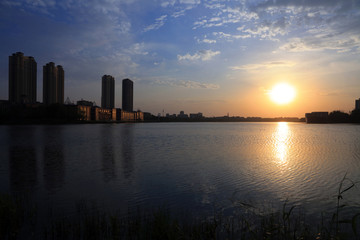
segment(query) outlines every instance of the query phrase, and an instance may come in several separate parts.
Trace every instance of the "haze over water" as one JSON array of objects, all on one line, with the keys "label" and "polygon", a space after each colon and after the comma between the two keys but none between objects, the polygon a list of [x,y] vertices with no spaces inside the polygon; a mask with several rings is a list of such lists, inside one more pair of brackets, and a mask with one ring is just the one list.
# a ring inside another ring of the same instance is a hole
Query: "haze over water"
[{"label": "haze over water", "polygon": [[[214,206],[222,209],[226,212],[231,212],[235,200],[250,204],[259,209],[271,206],[278,207],[287,200],[289,205],[295,205],[304,209],[309,214],[320,216],[321,212],[332,213],[335,208],[339,183],[345,174],[354,181],[360,181],[360,125],[343,124],[329,125],[312,125],[300,123],[148,123],[144,124],[111,124],[0,126],[0,150],[2,154],[0,162],[0,192],[27,195],[40,206],[48,206],[63,212],[71,212],[79,201],[83,200],[95,203],[106,210],[119,210],[124,213],[136,206],[150,209],[165,204],[172,209],[181,209],[203,214],[212,210]],[[350,206],[344,210],[350,212],[355,208],[360,209],[360,188],[354,188],[345,194],[343,202]]]}]

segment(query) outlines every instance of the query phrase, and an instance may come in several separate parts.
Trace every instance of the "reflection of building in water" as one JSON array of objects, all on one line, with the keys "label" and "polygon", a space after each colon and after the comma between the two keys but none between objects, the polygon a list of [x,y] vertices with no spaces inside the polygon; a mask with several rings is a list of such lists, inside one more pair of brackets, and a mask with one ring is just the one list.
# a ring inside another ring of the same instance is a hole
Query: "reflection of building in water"
[{"label": "reflection of building in water", "polygon": [[65,163],[63,149],[63,126],[59,125],[60,126],[47,126],[43,128],[43,140],[44,144],[43,155],[43,174],[44,178],[45,186],[48,191],[53,192],[61,188],[64,182],[65,167]]},{"label": "reflection of building in water", "polygon": [[22,52],[18,52],[9,57],[9,103],[36,103],[37,79],[37,64],[34,58],[30,56],[25,56]]},{"label": "reflection of building in water", "polygon": [[27,127],[22,127],[17,126],[13,127],[10,127],[9,132],[10,136],[9,153],[9,168],[10,176],[9,174],[11,189],[13,192],[28,193],[32,193],[36,187],[38,182],[37,175],[37,161],[36,150],[34,144],[34,131],[33,126]]},{"label": "reflection of building in water", "polygon": [[306,113],[305,115],[307,124],[308,123],[326,123],[328,122],[328,118],[329,116],[328,112],[314,112],[310,113]]},{"label": "reflection of building in water", "polygon": [[112,180],[116,179],[116,166],[114,150],[113,143],[114,145],[113,132],[113,125],[102,125],[101,138],[101,145],[102,165],[102,169],[105,183],[106,182],[108,182]]},{"label": "reflection of building in water", "polygon": [[135,127],[131,124],[127,125],[122,126],[121,137],[122,145],[121,151],[122,149],[122,165],[125,178],[128,179],[132,174],[134,169],[133,142],[133,133],[133,127]]}]

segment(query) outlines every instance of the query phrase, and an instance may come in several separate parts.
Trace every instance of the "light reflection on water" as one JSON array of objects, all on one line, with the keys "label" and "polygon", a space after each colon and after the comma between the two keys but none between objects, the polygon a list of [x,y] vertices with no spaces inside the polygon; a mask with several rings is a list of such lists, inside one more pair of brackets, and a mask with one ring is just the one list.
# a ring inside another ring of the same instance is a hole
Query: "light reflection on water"
[{"label": "light reflection on water", "polygon": [[[269,203],[280,203],[287,200],[292,204],[303,206],[311,213],[318,213],[322,211],[332,211],[336,202],[336,192],[340,181],[346,172],[355,181],[360,180],[360,125],[312,125],[280,122],[282,123],[203,123],[117,124],[33,126],[0,126],[0,151],[3,155],[0,160],[0,192],[27,192],[40,204],[50,204],[63,210],[73,208],[76,202],[83,199],[96,202],[101,206],[112,209],[120,209],[127,213],[127,208],[139,205],[154,206],[165,203],[174,208],[184,208],[199,211],[213,208],[215,203],[226,207],[231,205],[229,199],[233,196],[240,200],[259,206]],[[359,207],[360,191],[356,189],[343,197],[352,206]]]},{"label": "light reflection on water", "polygon": [[287,163],[288,163],[288,159],[287,157],[290,146],[289,147],[290,143],[291,132],[288,126],[288,122],[279,122],[277,126],[277,128],[274,134],[274,146],[273,150],[275,154],[276,160],[275,160],[278,165],[282,168],[286,167]]}]

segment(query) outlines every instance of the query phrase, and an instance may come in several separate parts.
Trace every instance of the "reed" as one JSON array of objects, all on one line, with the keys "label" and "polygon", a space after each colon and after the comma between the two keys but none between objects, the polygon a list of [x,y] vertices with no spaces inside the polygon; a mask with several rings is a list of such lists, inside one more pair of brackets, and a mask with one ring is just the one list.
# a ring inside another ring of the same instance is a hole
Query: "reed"
[{"label": "reed", "polygon": [[60,217],[50,216],[45,225],[36,224],[36,208],[22,199],[4,194],[0,195],[0,239],[270,239],[287,239],[360,239],[358,221],[360,213],[354,213],[353,217],[346,219],[341,218],[341,212],[346,206],[342,202],[346,192],[353,188],[357,184],[345,175],[339,184],[336,202],[336,210],[330,219],[322,214],[319,222],[313,223],[302,209],[296,206],[289,206],[288,201],[284,201],[281,208],[275,211],[271,209],[265,212],[248,203],[233,200],[233,214],[224,213],[223,209],[216,207],[210,216],[195,216],[187,212],[182,216],[174,213],[165,205],[157,208],[149,212],[141,209],[140,207],[124,216],[117,212],[106,212],[85,200],[75,205],[76,213],[73,217],[66,216]]}]

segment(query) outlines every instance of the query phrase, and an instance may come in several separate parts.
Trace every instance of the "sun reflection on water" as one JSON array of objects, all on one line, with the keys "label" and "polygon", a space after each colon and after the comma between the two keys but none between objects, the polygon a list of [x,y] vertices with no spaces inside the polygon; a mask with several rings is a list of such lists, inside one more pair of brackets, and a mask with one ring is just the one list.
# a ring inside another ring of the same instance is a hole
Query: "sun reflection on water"
[{"label": "sun reflection on water", "polygon": [[290,144],[289,140],[291,133],[287,122],[279,122],[277,126],[277,128],[274,134],[274,148],[273,150],[275,155],[276,161],[277,164],[284,167],[288,164],[288,158],[289,144]]}]

